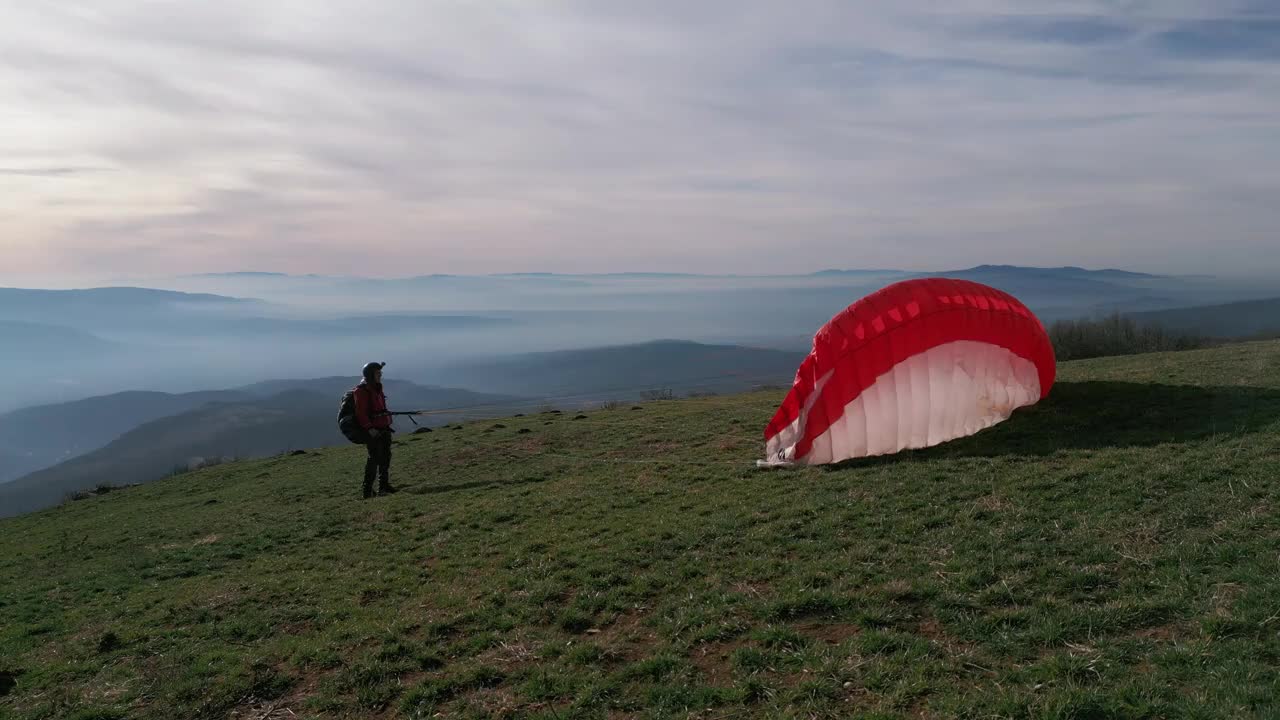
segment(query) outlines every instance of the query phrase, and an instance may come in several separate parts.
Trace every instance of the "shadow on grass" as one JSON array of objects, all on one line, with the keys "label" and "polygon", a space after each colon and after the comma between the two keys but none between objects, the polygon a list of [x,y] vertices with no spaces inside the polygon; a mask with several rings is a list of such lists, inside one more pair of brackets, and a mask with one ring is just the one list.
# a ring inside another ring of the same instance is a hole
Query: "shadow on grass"
[{"label": "shadow on grass", "polygon": [[1047,399],[1034,406],[1018,410],[1006,421],[974,435],[934,447],[887,456],[848,461],[823,467],[834,469],[898,462],[905,458],[928,459],[959,457],[1044,456],[1061,450],[1139,447],[1216,438],[1242,437],[1259,431],[1280,421],[1280,391],[1269,388],[1245,387],[1206,387],[1106,381],[1056,383]]}]

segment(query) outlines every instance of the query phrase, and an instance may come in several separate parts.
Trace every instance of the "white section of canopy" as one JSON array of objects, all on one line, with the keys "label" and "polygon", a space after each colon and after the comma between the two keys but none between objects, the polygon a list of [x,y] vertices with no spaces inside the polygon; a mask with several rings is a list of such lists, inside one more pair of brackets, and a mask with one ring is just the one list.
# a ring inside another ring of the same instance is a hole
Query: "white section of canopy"
[{"label": "white section of canopy", "polygon": [[815,440],[807,456],[795,458],[795,444],[801,439],[806,418],[831,373],[824,376],[797,421],[770,440],[766,448],[766,460],[758,461],[757,465],[818,464],[898,452],[905,449],[927,447],[975,433],[1007,419],[1015,409],[1036,403],[1040,396],[1039,375],[1035,364],[997,345],[970,341],[959,341],[940,345],[902,361],[846,405],[840,418]]}]

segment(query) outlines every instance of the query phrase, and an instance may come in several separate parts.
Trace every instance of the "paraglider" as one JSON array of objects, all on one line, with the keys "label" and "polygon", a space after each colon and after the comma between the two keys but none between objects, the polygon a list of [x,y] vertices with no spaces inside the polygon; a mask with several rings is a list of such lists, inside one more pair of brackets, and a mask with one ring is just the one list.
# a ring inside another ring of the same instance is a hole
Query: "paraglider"
[{"label": "paraglider", "polygon": [[766,456],[758,465],[824,464],[932,446],[972,434],[1006,420],[1018,408],[1034,404],[1048,395],[1055,378],[1056,364],[1052,345],[1041,321],[1012,295],[976,282],[941,277],[899,281],[857,301],[831,319],[815,334],[811,351],[799,367],[792,387],[765,430]]}]

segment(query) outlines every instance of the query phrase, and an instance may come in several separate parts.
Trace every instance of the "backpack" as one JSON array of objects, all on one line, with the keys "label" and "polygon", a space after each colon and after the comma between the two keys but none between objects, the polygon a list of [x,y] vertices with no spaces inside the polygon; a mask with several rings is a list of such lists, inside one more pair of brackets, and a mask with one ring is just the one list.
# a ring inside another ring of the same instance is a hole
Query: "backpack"
[{"label": "backpack", "polygon": [[351,442],[357,444],[366,444],[370,439],[367,432],[359,423],[356,417],[355,400],[356,387],[345,392],[342,398],[338,414],[338,427],[341,433]]}]

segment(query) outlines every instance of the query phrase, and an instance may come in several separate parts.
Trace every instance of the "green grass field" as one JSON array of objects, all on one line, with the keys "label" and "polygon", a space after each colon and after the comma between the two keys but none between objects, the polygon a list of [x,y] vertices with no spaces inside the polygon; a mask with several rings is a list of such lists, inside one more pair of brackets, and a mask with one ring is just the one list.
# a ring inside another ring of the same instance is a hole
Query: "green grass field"
[{"label": "green grass field", "polygon": [[1239,718],[1280,716],[1280,342],[1062,364],[1050,399],[977,436],[933,449],[825,468],[757,471],[761,431],[783,392],[659,402],[575,415],[540,413],[402,436],[394,451],[393,478],[403,492],[366,501],[358,498],[364,449],[354,446],[218,467],[0,522],[0,718],[620,718],[870,717],[882,718]]}]

